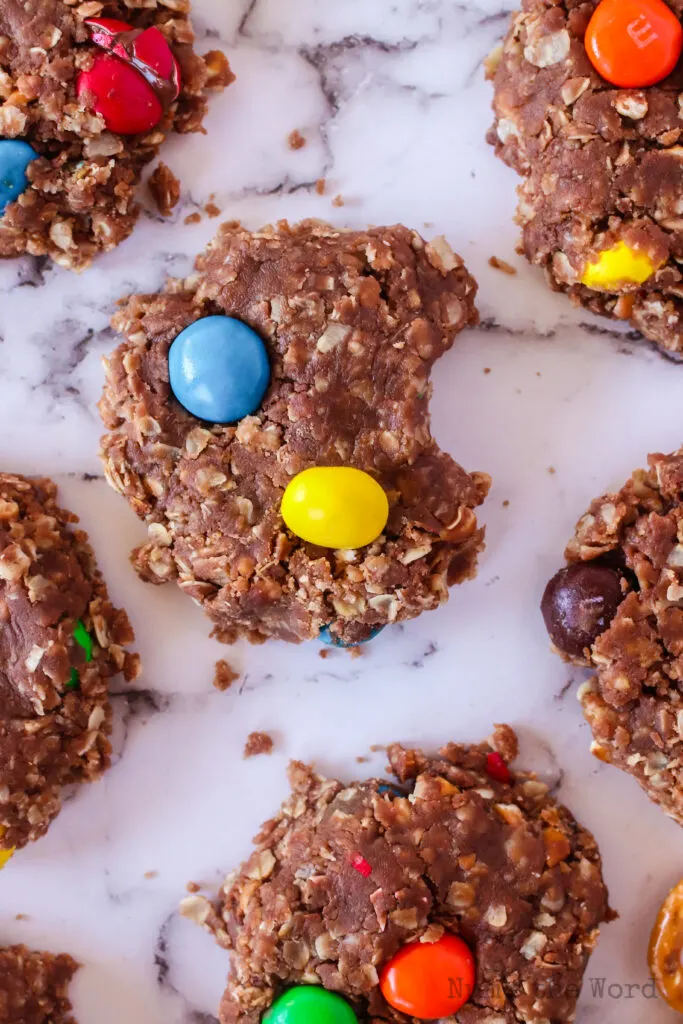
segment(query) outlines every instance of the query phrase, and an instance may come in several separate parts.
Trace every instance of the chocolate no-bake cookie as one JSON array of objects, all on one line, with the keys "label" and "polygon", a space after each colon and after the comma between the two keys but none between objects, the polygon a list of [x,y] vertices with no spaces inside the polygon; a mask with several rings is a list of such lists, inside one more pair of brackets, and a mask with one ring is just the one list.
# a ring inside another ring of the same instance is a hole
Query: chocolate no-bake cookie
[{"label": "chocolate no-bake cookie", "polygon": [[0,848],[10,851],[42,836],[60,809],[63,785],[96,780],[109,765],[111,713],[107,692],[110,677],[122,671],[131,680],[138,672],[138,658],[123,651],[134,637],[125,612],[113,608],[84,531],[71,528],[77,517],[57,507],[55,486],[50,480],[29,480],[19,476],[0,473]]},{"label": "chocolate no-bake cookie", "polygon": [[[206,609],[221,640],[278,638],[294,642],[316,637],[324,630],[339,644],[362,642],[386,624],[413,617],[447,600],[448,586],[473,576],[484,536],[473,512],[488,492],[489,477],[466,472],[438,447],[429,430],[430,370],[465,325],[476,323],[475,283],[443,238],[429,243],[403,226],[349,232],[312,220],[293,226],[283,223],[252,234],[236,224],[225,224],[187,281],[171,281],[163,294],[133,296],[113,320],[126,339],[109,360],[101,413],[110,432],[102,439],[106,477],[148,524],[149,542],[132,555],[140,577],[156,584],[172,580]],[[270,365],[270,383],[258,408],[234,424],[221,425],[196,419],[174,397],[169,382],[169,348],[180,333],[203,318],[229,316],[261,335]],[[381,486],[380,499],[390,506],[385,530],[372,542],[352,550],[335,550],[308,543],[287,529],[281,514],[282,495],[294,476],[311,467],[348,467],[362,470]]]},{"label": "chocolate no-bake cookie", "polygon": [[579,522],[565,553],[568,565],[550,581],[541,606],[550,636],[559,652],[576,663],[594,667],[597,676],[580,688],[579,696],[594,737],[593,753],[633,775],[649,796],[670,816],[683,825],[683,500],[683,448],[671,455],[650,455],[648,470],[638,470],[619,492],[596,499]]},{"label": "chocolate no-bake cookie", "polygon": [[66,991],[79,965],[67,954],[56,955],[30,951],[24,946],[18,945],[0,949],[0,1024],[75,1024],[71,1005]]},{"label": "chocolate no-bake cookie", "polygon": [[[567,291],[572,299],[594,312],[630,322],[641,333],[671,353],[683,353],[683,119],[683,68],[680,61],[672,73],[656,84],[639,88],[619,88],[599,74],[586,49],[586,32],[599,0],[526,0],[515,15],[501,51],[492,56],[489,69],[494,81],[496,121],[488,137],[501,158],[522,176],[517,218],[523,232],[522,247],[529,260],[543,268],[552,289]],[[656,42],[645,10],[633,23],[601,28],[606,33],[624,32],[634,54],[629,73]],[[683,10],[681,0],[668,0],[668,7],[680,20]],[[618,2],[609,0],[619,17]]]},{"label": "chocolate no-bake cookie", "polygon": [[[477,983],[459,1012],[453,984],[453,1007],[461,1024],[504,1024],[573,1021],[583,974],[602,922],[611,917],[596,841],[532,774],[510,770],[506,763],[517,755],[517,737],[508,726],[498,726],[489,742],[474,746],[447,745],[435,758],[397,745],[389,747],[390,768],[399,786],[375,779],[348,785],[321,777],[297,761],[289,768],[293,792],[277,816],[263,825],[250,859],[227,879],[215,904],[196,894],[182,901],[184,915],[204,925],[233,956],[229,984],[220,1008],[221,1024],[256,1024],[279,996],[292,985],[322,986],[346,997],[360,1020],[407,1021],[412,1017],[395,1011],[383,996],[386,967],[410,942],[435,943],[448,934],[460,937],[474,956]],[[448,993],[448,978],[437,978],[438,986]]]},{"label": "chocolate no-bake cookie", "polygon": [[232,78],[226,59],[216,50],[201,58],[194,52],[188,0],[103,0],[76,4],[74,0],[0,0],[0,258],[24,254],[47,255],[63,266],[77,270],[87,266],[98,252],[113,248],[131,233],[139,212],[134,195],[144,165],[154,158],[168,131],[189,132],[201,130],[208,90],[223,88]]}]

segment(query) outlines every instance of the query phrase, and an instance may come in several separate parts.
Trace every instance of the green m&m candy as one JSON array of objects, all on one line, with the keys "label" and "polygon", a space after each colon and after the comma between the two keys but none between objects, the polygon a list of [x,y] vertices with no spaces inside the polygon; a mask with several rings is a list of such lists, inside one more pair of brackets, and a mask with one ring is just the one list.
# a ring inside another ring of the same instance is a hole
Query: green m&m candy
[{"label": "green m&m candy", "polygon": [[262,1024],[358,1024],[356,1015],[348,1003],[340,996],[321,987],[307,985],[293,987],[278,998],[262,1019]]}]

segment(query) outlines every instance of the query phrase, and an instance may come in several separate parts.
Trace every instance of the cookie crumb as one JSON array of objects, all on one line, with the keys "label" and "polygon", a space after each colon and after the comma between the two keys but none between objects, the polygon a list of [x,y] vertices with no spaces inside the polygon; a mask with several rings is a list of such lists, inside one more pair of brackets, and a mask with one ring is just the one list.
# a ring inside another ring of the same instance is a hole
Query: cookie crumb
[{"label": "cookie crumb", "polygon": [[325,649],[321,649],[318,653],[319,657],[323,659],[323,660],[327,658],[329,656],[330,652],[329,650]]},{"label": "cookie crumb", "polygon": [[232,71],[229,61],[225,54],[219,50],[212,50],[203,55],[203,59],[208,75],[207,88],[212,91],[220,91],[226,88],[236,80],[236,76]]},{"label": "cookie crumb", "polygon": [[556,470],[554,466],[549,466],[547,470],[548,474],[550,475],[554,475],[556,474]]},{"label": "cookie crumb", "polygon": [[345,202],[343,197],[340,193],[332,199],[332,206],[339,208],[344,206]]},{"label": "cookie crumb", "polygon": [[179,202],[181,190],[180,181],[164,162],[160,162],[149,179],[148,187],[159,213],[164,217],[168,217]]},{"label": "cookie crumb", "polygon": [[326,178],[321,178],[316,181],[315,189],[317,194],[321,196],[325,194],[326,184]]},{"label": "cookie crumb", "polygon": [[201,215],[198,211],[187,216],[184,221],[184,225],[193,225],[201,222]]},{"label": "cookie crumb", "polygon": [[226,660],[222,659],[215,663],[215,670],[213,682],[214,687],[222,692],[228,690],[237,679],[240,678],[240,674],[234,670]]},{"label": "cookie crumb", "polygon": [[291,150],[299,150],[305,147],[307,143],[306,139],[298,129],[294,129],[288,136],[288,145]]},{"label": "cookie crumb", "polygon": [[374,753],[386,751],[387,750],[387,746],[383,744],[372,744],[370,747],[370,751]]},{"label": "cookie crumb", "polygon": [[151,870],[144,873],[144,878],[147,880],[152,880],[158,877],[159,872],[155,870]]},{"label": "cookie crumb", "polygon": [[492,372],[490,367],[486,367],[483,369],[483,373],[486,375],[490,374]]},{"label": "cookie crumb", "polygon": [[264,754],[271,755],[273,748],[273,739],[268,733],[262,732],[252,732],[248,736],[243,755],[245,759]]},{"label": "cookie crumb", "polygon": [[502,503],[502,507],[506,508],[509,507],[510,503],[511,502],[507,499],[505,499]]},{"label": "cookie crumb", "polygon": [[187,892],[193,894],[200,893],[201,887],[197,882],[189,881],[185,887]]},{"label": "cookie crumb", "polygon": [[222,211],[213,201],[209,201],[204,207],[204,211],[208,217],[212,219],[217,217],[221,215]]},{"label": "cookie crumb", "polygon": [[504,273],[509,276],[513,276],[517,275],[517,269],[506,261],[502,260],[495,256],[491,256],[488,261],[489,266]]},{"label": "cookie crumb", "polygon": [[15,920],[18,921],[28,921],[31,919],[29,914],[19,913],[15,915]]},{"label": "cookie crumb", "polygon": [[367,756],[365,756],[361,755],[356,757],[356,762],[360,764],[365,763],[366,763],[371,759]]},{"label": "cookie crumb", "polygon": [[350,655],[352,659],[356,659],[364,656],[364,650],[362,646],[357,646],[350,649]]}]

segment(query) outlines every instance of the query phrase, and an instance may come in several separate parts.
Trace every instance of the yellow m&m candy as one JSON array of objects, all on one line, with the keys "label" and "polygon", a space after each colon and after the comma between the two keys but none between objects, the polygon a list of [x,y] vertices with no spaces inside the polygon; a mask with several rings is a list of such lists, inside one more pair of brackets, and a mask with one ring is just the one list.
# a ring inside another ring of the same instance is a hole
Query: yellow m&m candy
[{"label": "yellow m&m candy", "polygon": [[[4,868],[4,867],[14,854],[15,850],[14,847],[10,849],[0,849],[0,869]],[[6,830],[4,826],[0,826],[0,840],[4,835]]]},{"label": "yellow m&m candy", "polygon": [[360,548],[373,542],[382,532],[388,519],[389,505],[384,489],[368,474],[353,467],[314,467],[298,474],[287,487],[282,500],[281,513],[288,528],[302,539],[319,546],[341,549]]},{"label": "yellow m&m candy", "polygon": [[658,268],[646,252],[637,250],[620,241],[610,248],[605,250],[598,255],[596,260],[586,265],[581,280],[585,286],[598,290],[614,290],[625,284],[641,284],[648,280]]}]

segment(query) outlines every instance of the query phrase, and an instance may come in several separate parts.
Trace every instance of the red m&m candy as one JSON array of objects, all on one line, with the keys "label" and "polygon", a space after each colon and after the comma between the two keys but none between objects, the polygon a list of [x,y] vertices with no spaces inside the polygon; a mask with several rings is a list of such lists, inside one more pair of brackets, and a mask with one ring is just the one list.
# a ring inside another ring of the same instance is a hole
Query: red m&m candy
[{"label": "red m&m candy", "polygon": [[94,42],[108,52],[95,58],[91,69],[80,74],[77,87],[78,95],[91,103],[93,109],[102,116],[108,130],[121,134],[140,134],[151,130],[161,121],[165,107],[177,98],[180,90],[180,71],[178,63],[162,33],[155,26],[139,32],[126,23],[115,19],[102,18],[87,20]]},{"label": "red m&m candy", "polygon": [[466,943],[456,935],[446,934],[435,943],[413,942],[402,948],[384,967],[380,976],[380,989],[387,1003],[398,1011],[422,1020],[432,1020],[453,1016],[472,996],[475,984],[475,967],[473,955]]},{"label": "red m&m candy", "polygon": [[683,30],[679,19],[663,0],[601,0],[592,17],[585,36],[586,51],[595,68],[608,82],[623,88],[635,88],[653,85],[663,80],[674,70],[683,50]]}]

